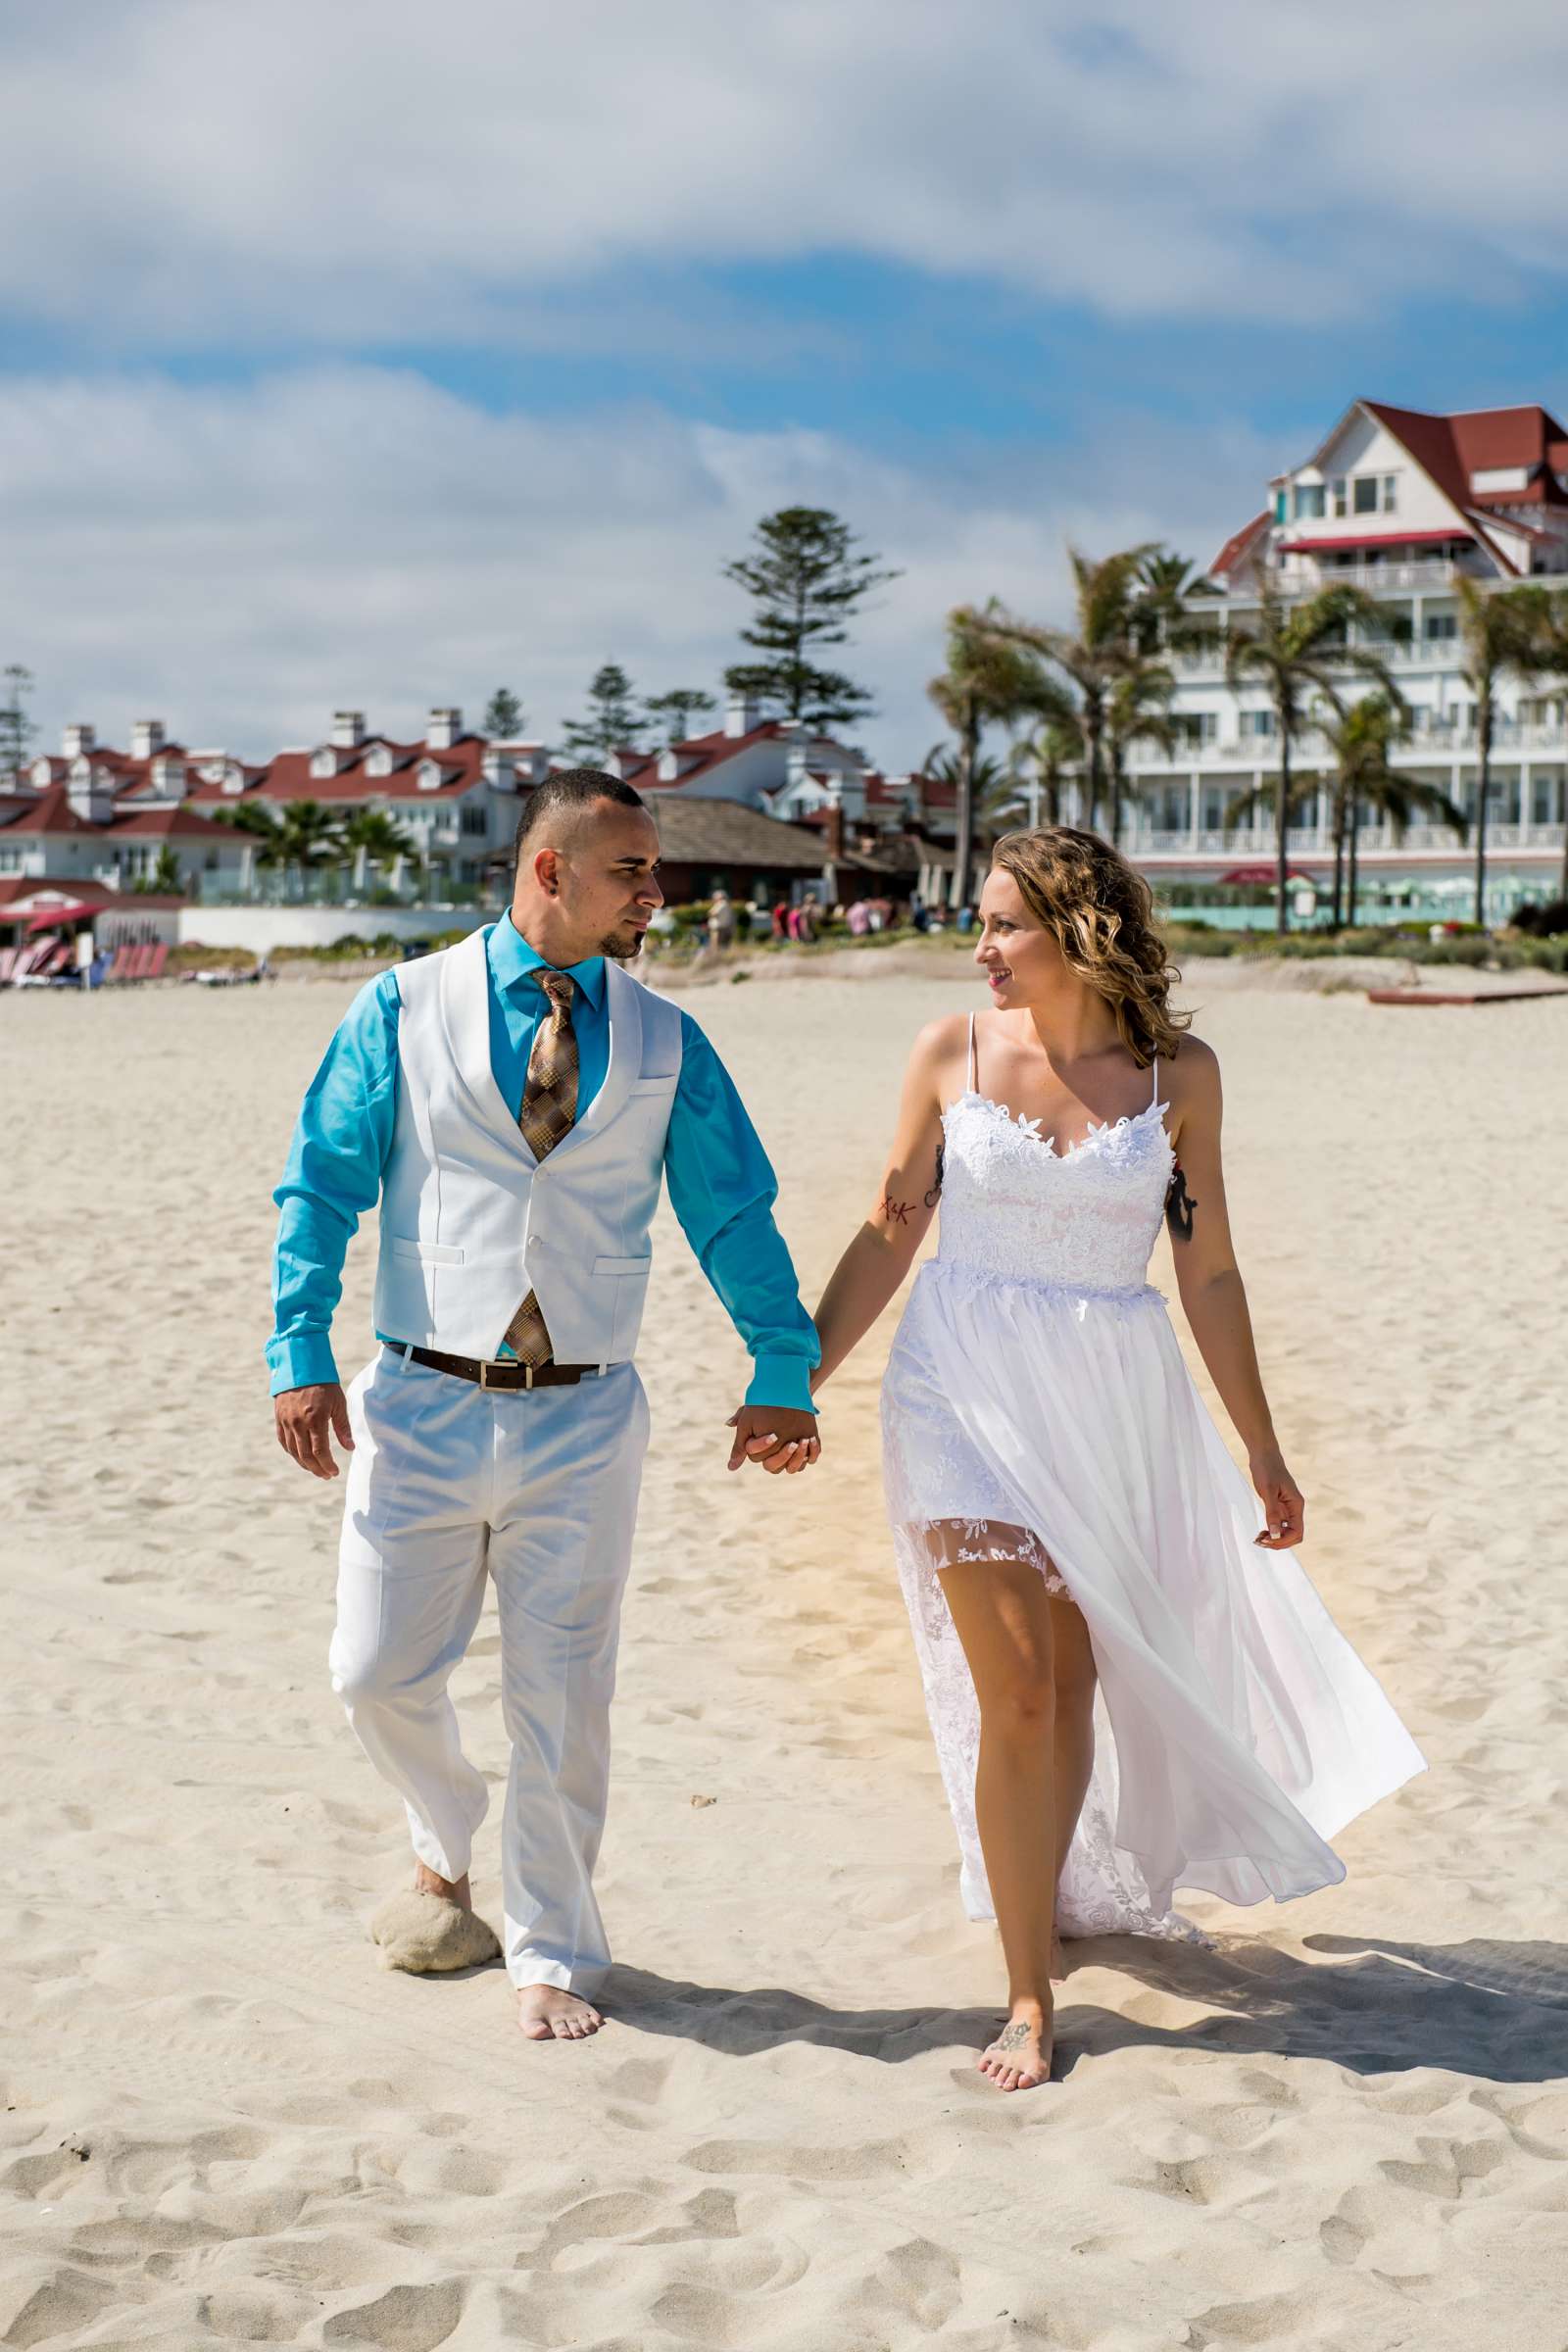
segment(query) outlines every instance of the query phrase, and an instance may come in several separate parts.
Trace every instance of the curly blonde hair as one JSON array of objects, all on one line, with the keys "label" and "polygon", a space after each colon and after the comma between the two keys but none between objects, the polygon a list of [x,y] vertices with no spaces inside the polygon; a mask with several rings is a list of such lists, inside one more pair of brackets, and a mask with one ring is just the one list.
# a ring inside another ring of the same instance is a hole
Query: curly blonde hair
[{"label": "curly blonde hair", "polygon": [[1146,881],[1120,854],[1098,835],[1071,827],[1057,826],[1009,833],[997,840],[991,863],[1011,875],[1032,916],[1054,935],[1069,967],[1110,1005],[1122,1040],[1143,1066],[1157,1053],[1174,1055],[1193,1015],[1169,1009],[1169,992],[1181,974],[1167,958],[1165,944],[1155,924],[1152,893]]}]

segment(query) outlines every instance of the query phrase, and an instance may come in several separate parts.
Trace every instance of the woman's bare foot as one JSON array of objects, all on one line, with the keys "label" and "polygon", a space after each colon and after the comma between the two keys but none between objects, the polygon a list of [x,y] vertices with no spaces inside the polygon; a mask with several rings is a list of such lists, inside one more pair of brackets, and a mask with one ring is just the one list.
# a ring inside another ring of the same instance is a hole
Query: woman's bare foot
[{"label": "woman's bare foot", "polygon": [[598,2031],[604,2022],[601,2014],[582,1998],[561,1988],[544,1984],[519,1987],[518,2025],[525,2035],[535,2039],[583,2039]]},{"label": "woman's bare foot", "polygon": [[1008,2022],[997,2039],[981,2055],[978,2068],[1005,2091],[1037,2086],[1050,2079],[1053,2045],[1053,2020],[1050,2010],[1035,2000],[1014,2001]]}]

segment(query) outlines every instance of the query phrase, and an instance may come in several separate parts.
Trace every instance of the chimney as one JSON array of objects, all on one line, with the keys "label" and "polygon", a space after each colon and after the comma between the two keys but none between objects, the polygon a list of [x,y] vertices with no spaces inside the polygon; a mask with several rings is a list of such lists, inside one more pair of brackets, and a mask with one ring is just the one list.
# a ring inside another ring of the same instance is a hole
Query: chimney
[{"label": "chimney", "polygon": [[341,710],[333,713],[330,741],[331,747],[338,750],[353,750],[358,748],[365,738],[365,713],[359,710]]},{"label": "chimney", "polygon": [[74,757],[67,781],[67,801],[73,812],[85,821],[97,825],[108,825],[114,816],[114,782],[108,771],[94,765],[89,753]]},{"label": "chimney", "polygon": [[95,746],[95,728],[91,723],[78,722],[65,726],[63,738],[63,754],[70,760],[91,753]]},{"label": "chimney", "polygon": [[836,861],[843,858],[845,852],[845,814],[841,799],[835,796],[827,804],[826,845],[829,861]]},{"label": "chimney", "polygon": [[730,738],[739,738],[749,733],[761,723],[761,710],[758,700],[741,693],[731,693],[726,704],[724,734]]},{"label": "chimney", "polygon": [[432,707],[429,712],[426,740],[427,748],[433,751],[449,751],[454,747],[462,733],[462,708],[455,707]]},{"label": "chimney", "polygon": [[149,760],[162,750],[165,740],[165,726],[160,719],[147,718],[132,720],[130,758],[139,760]]}]

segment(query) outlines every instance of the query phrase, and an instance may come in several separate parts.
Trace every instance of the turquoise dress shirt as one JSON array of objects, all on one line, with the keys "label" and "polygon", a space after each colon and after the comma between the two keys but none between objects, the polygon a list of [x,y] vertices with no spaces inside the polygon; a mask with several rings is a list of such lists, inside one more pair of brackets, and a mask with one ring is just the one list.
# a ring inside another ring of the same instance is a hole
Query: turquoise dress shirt
[{"label": "turquoise dress shirt", "polygon": [[[273,1263],[274,1330],[267,1349],[273,1393],[339,1378],[329,1339],[347,1247],[363,1215],[376,1206],[393,1133],[397,1088],[400,1002],[394,973],[386,972],[361,990],[335,1034],[304,1099],[283,1177],[273,1196],[280,1211]],[[814,1326],[801,1302],[792,1260],[771,1214],[777,1189],[773,1171],[731,1079],[702,1030],[682,1011],[682,1062],[666,1139],[664,1166],[671,1205],[702,1267],[755,1361],[746,1402],[813,1411],[808,1375],[821,1358]],[[508,913],[487,931],[491,1067],[505,1102],[519,1112],[534,1033],[550,1007],[532,974],[545,962],[515,929]],[[579,1059],[578,1113],[585,1111],[605,1082],[610,1047],[604,958],[597,956],[567,969],[576,986],[571,1008]],[[376,1334],[397,1345],[400,1334]]]}]

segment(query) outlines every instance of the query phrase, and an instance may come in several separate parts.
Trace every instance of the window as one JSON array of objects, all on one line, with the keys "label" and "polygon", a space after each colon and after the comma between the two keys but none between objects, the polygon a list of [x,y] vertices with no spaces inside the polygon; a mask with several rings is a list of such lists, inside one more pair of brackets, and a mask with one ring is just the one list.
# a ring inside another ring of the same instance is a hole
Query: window
[{"label": "window", "polygon": [[0,873],[16,873],[21,871],[21,851],[14,847],[0,848]]},{"label": "window", "polygon": [[1378,511],[1379,497],[1379,477],[1368,475],[1356,477],[1353,482],[1353,509],[1356,514],[1370,514]]},{"label": "window", "polygon": [[1272,710],[1241,713],[1240,726],[1243,737],[1258,739],[1272,737],[1276,730],[1275,714]]},{"label": "window", "polygon": [[1424,637],[1432,642],[1454,640],[1457,634],[1457,618],[1455,613],[1428,612],[1424,619]]},{"label": "window", "polygon": [[1381,510],[1386,514],[1393,514],[1396,508],[1396,475],[1390,474],[1382,477],[1382,487]]},{"label": "window", "polygon": [[1273,504],[1273,514],[1275,524],[1284,524],[1288,519],[1288,492],[1282,488],[1275,492]]},{"label": "window", "polygon": [[1223,788],[1205,787],[1202,797],[1201,823],[1204,831],[1221,831],[1224,827],[1227,797]]},{"label": "window", "polygon": [[1348,513],[1348,483],[1346,477],[1335,477],[1330,484],[1332,511],[1335,517],[1345,517]]},{"label": "window", "polygon": [[460,823],[462,833],[467,835],[485,836],[488,831],[488,813],[481,798],[464,802],[461,808]]},{"label": "window", "polygon": [[1325,492],[1322,485],[1298,484],[1295,493],[1295,513],[1298,520],[1322,518],[1325,513]]},{"label": "window", "polygon": [[1184,746],[1196,747],[1216,741],[1219,721],[1214,712],[1178,714],[1175,722]]}]

